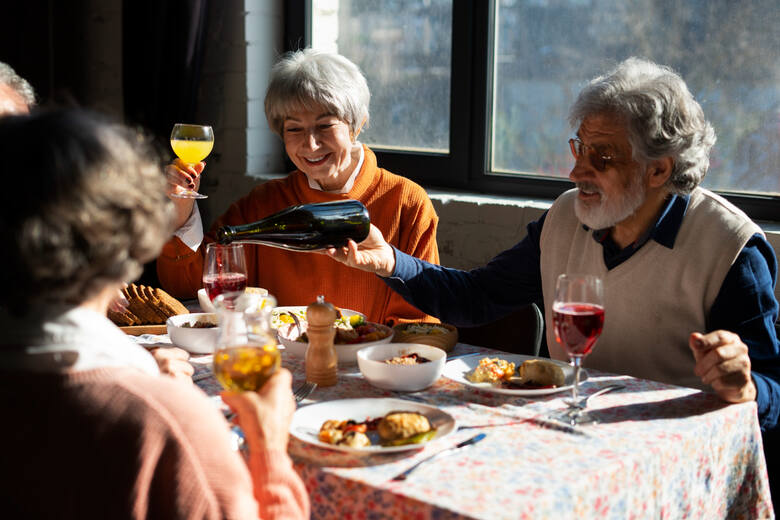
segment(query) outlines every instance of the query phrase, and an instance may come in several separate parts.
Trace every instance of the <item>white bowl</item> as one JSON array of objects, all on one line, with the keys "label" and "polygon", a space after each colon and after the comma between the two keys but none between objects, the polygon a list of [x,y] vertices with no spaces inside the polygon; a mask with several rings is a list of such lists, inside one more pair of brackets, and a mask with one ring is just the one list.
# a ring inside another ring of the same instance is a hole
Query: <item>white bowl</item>
[{"label": "white bowl", "polygon": [[167,319],[166,325],[169,337],[173,345],[181,348],[195,354],[211,354],[214,350],[218,337],[219,330],[218,327],[205,328],[185,327],[182,325],[189,324],[191,325],[197,322],[205,322],[217,324],[217,315],[213,313],[194,313],[173,316]]},{"label": "white bowl", "polygon": [[[446,361],[446,352],[439,348],[428,345],[411,343],[390,343],[367,347],[359,350],[357,354],[358,365],[362,374],[372,385],[386,390],[417,392],[434,384],[441,375]],[[431,361],[426,363],[411,365],[386,364],[386,360],[398,356],[407,355],[415,353]]]},{"label": "white bowl", "polygon": [[[343,365],[354,364],[357,362],[357,352],[364,347],[388,343],[393,340],[394,330],[386,325],[367,322],[377,327],[387,334],[384,338],[374,341],[348,344],[338,343],[334,345],[338,360],[338,363]],[[290,335],[296,338],[300,335],[296,327],[289,327],[283,330],[281,328],[278,332],[279,342],[284,346],[287,353],[298,356],[304,357],[308,346],[308,342],[304,342],[294,341]]]},{"label": "white bowl", "polygon": [[[205,288],[202,288],[197,291],[197,297],[201,308],[204,312],[208,313],[212,313],[217,312],[215,308],[207,294]],[[247,287],[245,292],[250,292],[259,294],[262,296],[267,296],[268,292],[266,288],[252,287]]]},{"label": "white bowl", "polygon": [[200,306],[203,311],[207,313],[213,313],[217,311],[211,302],[204,288],[197,290],[197,295]]}]

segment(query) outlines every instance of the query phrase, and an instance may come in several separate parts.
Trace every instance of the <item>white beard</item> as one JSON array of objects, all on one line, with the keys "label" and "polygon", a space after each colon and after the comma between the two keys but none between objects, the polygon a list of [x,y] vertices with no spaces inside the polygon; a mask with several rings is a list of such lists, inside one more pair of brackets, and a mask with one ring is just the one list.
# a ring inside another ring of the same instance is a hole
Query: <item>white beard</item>
[{"label": "white beard", "polygon": [[623,190],[622,196],[610,199],[593,184],[585,182],[577,183],[577,188],[589,193],[598,192],[601,196],[601,202],[597,205],[588,204],[577,198],[575,200],[575,213],[580,222],[594,230],[610,228],[634,214],[639,207],[645,202],[647,193],[643,180],[643,175],[634,175],[632,180]]}]

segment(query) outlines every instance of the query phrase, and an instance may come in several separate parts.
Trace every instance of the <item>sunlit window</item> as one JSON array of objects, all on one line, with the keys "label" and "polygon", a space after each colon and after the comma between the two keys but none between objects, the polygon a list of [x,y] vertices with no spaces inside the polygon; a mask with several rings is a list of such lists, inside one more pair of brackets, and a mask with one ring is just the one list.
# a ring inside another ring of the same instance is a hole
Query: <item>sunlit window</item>
[{"label": "sunlit window", "polygon": [[360,67],[367,79],[371,93],[370,127],[361,134],[361,141],[378,148],[412,150],[445,153],[449,151],[450,133],[449,125],[452,7],[452,0],[315,0],[312,4],[312,46],[337,52],[347,57]]},{"label": "sunlit window", "polygon": [[780,28],[780,11],[776,0],[754,0],[746,3],[727,0],[500,0],[495,13],[494,89],[490,170],[500,172],[528,172],[567,176],[572,161],[566,143],[568,136],[567,109],[586,80],[633,54],[673,67],[683,77],[716,130],[718,141],[711,154],[711,166],[704,183],[712,189],[780,193]]},{"label": "sunlit window", "polygon": [[[641,56],[672,67],[684,78],[719,136],[704,185],[755,207],[764,218],[780,211],[780,11],[776,0],[541,0],[310,0],[311,45],[338,51],[356,62],[366,74],[372,94],[370,129],[360,138],[384,154],[382,162],[398,161],[398,170],[420,182],[492,192],[553,196],[571,185],[564,182],[573,163],[566,140],[573,134],[567,123],[568,108],[586,81],[632,55]],[[417,162],[409,156],[418,152],[427,162]],[[738,195],[762,194],[762,198]]]}]

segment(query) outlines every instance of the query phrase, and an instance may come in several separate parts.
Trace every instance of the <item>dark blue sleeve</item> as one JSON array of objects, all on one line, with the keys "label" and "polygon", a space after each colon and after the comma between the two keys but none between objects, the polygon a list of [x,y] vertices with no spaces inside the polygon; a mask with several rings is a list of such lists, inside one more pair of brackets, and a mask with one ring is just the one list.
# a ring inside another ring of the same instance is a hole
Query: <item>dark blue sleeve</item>
[{"label": "dark blue sleeve", "polygon": [[513,247],[497,255],[487,265],[467,271],[449,268],[432,264],[395,250],[395,269],[392,276],[384,279],[385,283],[415,307],[448,323],[458,326],[474,326],[494,321],[530,302],[541,302],[542,296],[540,266],[540,236],[546,213],[538,220],[527,225],[527,237]]},{"label": "dark blue sleeve", "polygon": [[773,250],[765,238],[757,234],[752,237],[743,249],[728,273],[710,312],[708,331],[723,329],[735,332],[748,347],[753,379],[756,386],[759,421],[763,431],[777,429],[780,416],[780,350],[775,325],[778,315],[778,303],[773,293],[777,276],[777,261]]}]

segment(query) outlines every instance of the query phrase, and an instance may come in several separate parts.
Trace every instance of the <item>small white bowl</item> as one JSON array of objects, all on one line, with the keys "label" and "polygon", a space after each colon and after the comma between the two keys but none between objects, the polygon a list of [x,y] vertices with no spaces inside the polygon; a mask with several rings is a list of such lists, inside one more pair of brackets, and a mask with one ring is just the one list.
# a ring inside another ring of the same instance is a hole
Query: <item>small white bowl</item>
[{"label": "small white bowl", "polygon": [[[386,390],[417,392],[435,383],[441,375],[446,361],[446,354],[444,350],[429,345],[410,343],[389,343],[364,348],[357,351],[357,359],[359,368],[364,377],[374,386]],[[385,363],[389,358],[415,353],[431,361],[426,363],[411,365],[399,365]]]},{"label": "small white bowl", "polygon": [[[207,294],[205,288],[202,288],[197,291],[197,297],[201,308],[204,312],[208,313],[212,313],[217,312],[215,308]],[[246,290],[247,293],[255,293],[264,296],[268,296],[268,290],[264,288],[254,287],[247,287]]]},{"label": "small white bowl", "polygon": [[[387,335],[380,340],[348,344],[338,343],[334,345],[339,364],[344,365],[355,364],[357,361],[357,352],[364,347],[389,343],[392,341],[394,333],[393,329],[385,325],[381,324],[371,323],[384,331]],[[285,348],[286,352],[299,357],[304,357],[308,346],[308,342],[302,342],[294,341],[288,334],[297,338],[299,333],[296,327],[287,327],[278,331],[278,337],[279,341]]]},{"label": "small white bowl", "polygon": [[211,302],[204,288],[197,290],[197,295],[200,306],[203,311],[207,313],[213,313],[217,311]]},{"label": "small white bowl", "polygon": [[197,322],[206,322],[217,325],[217,315],[213,313],[193,313],[173,316],[169,318],[166,323],[168,335],[173,345],[195,354],[209,354],[213,352],[218,338],[219,331],[218,327],[205,328],[187,327],[182,325],[189,324],[191,325]]}]

